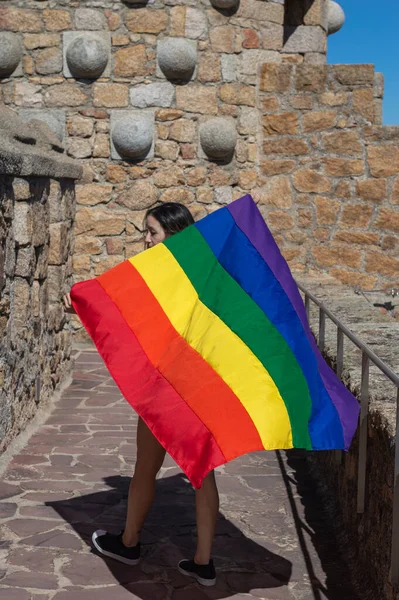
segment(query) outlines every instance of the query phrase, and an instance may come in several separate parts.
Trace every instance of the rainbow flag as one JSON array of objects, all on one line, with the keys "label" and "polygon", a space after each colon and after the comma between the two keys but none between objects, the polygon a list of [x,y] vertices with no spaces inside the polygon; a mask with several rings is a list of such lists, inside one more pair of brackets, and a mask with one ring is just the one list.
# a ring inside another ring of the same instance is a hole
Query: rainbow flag
[{"label": "rainbow flag", "polygon": [[339,380],[321,356],[310,329],[301,297],[289,269],[251,196],[246,195],[154,247],[124,262],[95,279],[75,284],[71,293],[73,305],[124,396],[196,487],[200,487],[203,479],[210,470],[247,452],[262,450],[301,448],[312,450],[348,449],[357,426],[359,410],[358,402]]}]

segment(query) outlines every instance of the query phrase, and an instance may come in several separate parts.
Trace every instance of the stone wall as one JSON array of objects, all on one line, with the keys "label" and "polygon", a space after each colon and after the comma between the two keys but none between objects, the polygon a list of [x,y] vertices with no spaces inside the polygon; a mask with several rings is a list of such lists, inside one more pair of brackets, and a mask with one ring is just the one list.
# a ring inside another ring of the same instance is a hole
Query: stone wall
[{"label": "stone wall", "polygon": [[[327,32],[338,27],[328,19],[328,9],[337,4],[324,0],[175,0],[136,3],[100,0],[68,2],[13,1],[0,8],[0,24],[7,39],[0,54],[1,102],[17,109],[22,118],[44,119],[63,140],[68,155],[81,161],[85,172],[77,187],[76,242],[74,260],[76,280],[95,276],[141,250],[144,211],[159,201],[179,201],[187,204],[197,219],[250,191],[255,196],[289,263],[299,271],[315,265],[350,284],[370,289],[398,283],[398,186],[396,181],[399,145],[396,128],[380,128],[383,82],[370,65],[325,67]],[[15,63],[5,72],[1,64],[7,51]]]},{"label": "stone wall", "polygon": [[[197,219],[256,185],[258,156],[256,103],[258,64],[264,61],[284,61],[325,62],[326,35],[326,0],[292,0],[282,1],[246,0],[227,2],[192,1],[156,2],[141,6],[120,2],[23,2],[15,0],[0,8],[0,24],[7,37],[11,35],[16,66],[8,78],[3,75],[0,88],[2,102],[17,109],[22,117],[43,119],[64,138],[67,153],[83,163],[84,175],[77,188],[76,240],[74,266],[77,280],[96,275],[142,249],[141,233],[144,210],[158,201],[176,200],[186,203]],[[120,118],[148,118],[150,146],[145,160],[122,160],[111,134]],[[216,136],[229,130],[236,149],[233,159],[214,160],[206,155],[199,141],[199,128],[214,116],[225,119],[214,124]],[[93,72],[82,79],[82,55],[97,54],[90,67],[103,69],[101,76]],[[185,46],[175,60],[174,47],[162,46],[166,40]],[[219,9],[216,4],[233,7],[229,10]],[[190,56],[195,58],[190,72]]]},{"label": "stone wall", "polygon": [[[337,461],[336,452],[314,452],[310,458],[327,491],[326,500],[332,511],[338,515],[341,528],[337,533],[340,538],[342,534],[350,538],[349,548],[356,548],[356,554],[350,557],[354,574],[369,585],[367,600],[398,600],[399,592],[390,585],[390,560],[392,533],[392,520],[396,411],[396,388],[376,367],[370,364],[370,416],[368,426],[367,453],[366,492],[365,510],[363,514],[357,514],[358,432],[348,453],[342,453],[342,462]],[[301,283],[323,303],[395,372],[399,372],[399,356],[397,350],[399,343],[399,322],[389,313],[373,306],[374,301],[383,301],[383,295],[373,294],[360,295],[331,277],[315,274],[299,276]],[[355,395],[360,396],[362,356],[358,348],[345,338],[343,380]],[[334,362],[336,355],[336,327],[327,318],[326,339],[326,355]],[[317,335],[319,315],[317,307],[311,302],[310,321],[313,330]]]},{"label": "stone wall", "polygon": [[[59,142],[47,127],[39,123],[23,123],[11,110],[3,109],[0,113],[0,373],[0,450],[4,449],[15,435],[24,428],[40,406],[44,405],[68,374],[71,366],[70,355],[71,341],[61,300],[63,292],[68,291],[72,272],[72,230],[75,207],[74,179],[80,176],[81,168],[51,147],[59,147]],[[52,174],[60,179],[50,178]]]},{"label": "stone wall", "polygon": [[399,284],[399,127],[381,127],[382,75],[374,73],[373,65],[341,65],[323,66],[270,64],[262,65],[260,76],[259,109],[262,113],[262,131],[258,179],[251,184],[262,212],[290,264],[299,271],[313,266],[329,273],[344,283],[366,289],[378,289]]}]

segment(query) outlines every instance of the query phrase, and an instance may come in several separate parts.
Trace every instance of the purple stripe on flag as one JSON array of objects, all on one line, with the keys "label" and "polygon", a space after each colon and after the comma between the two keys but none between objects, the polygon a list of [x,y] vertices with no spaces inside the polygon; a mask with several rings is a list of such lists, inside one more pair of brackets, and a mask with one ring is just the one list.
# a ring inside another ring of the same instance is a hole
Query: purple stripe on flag
[{"label": "purple stripe on flag", "polygon": [[297,286],[292,276],[289,268],[251,196],[247,194],[227,207],[239,227],[266,262],[283,289],[300,319],[318,362],[319,371],[326,389],[338,413],[342,425],[346,450],[348,449],[357,426],[357,420],[359,412],[359,406],[357,401],[326,363],[318,348],[308,322],[304,305]]}]

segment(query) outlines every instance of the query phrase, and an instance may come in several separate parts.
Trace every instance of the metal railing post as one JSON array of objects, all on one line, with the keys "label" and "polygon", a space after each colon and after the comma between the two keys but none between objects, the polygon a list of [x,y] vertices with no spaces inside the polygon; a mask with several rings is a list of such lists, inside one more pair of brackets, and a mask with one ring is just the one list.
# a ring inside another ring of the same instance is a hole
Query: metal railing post
[{"label": "metal railing post", "polygon": [[362,357],[361,392],[361,407],[360,414],[359,437],[358,473],[357,506],[357,513],[364,513],[365,503],[366,468],[367,464],[367,446],[368,424],[369,394],[369,357],[363,350]]},{"label": "metal railing post", "polygon": [[305,293],[305,309],[307,317],[308,322],[309,321],[310,313],[310,300],[309,296]]},{"label": "metal railing post", "polygon": [[319,328],[318,345],[321,352],[323,352],[323,351],[325,347],[325,315],[326,317],[324,310],[322,306],[320,306],[319,309]]},{"label": "metal railing post", "polygon": [[342,329],[338,326],[337,327],[337,348],[336,369],[336,373],[338,378],[341,379],[343,370],[343,363],[344,341],[344,337]]},{"label": "metal railing post", "polygon": [[392,585],[398,587],[399,585],[399,387],[397,390],[397,397],[396,401],[397,405],[396,420],[395,454],[394,479],[393,504],[392,538],[391,549],[391,569],[390,567],[391,581]]}]

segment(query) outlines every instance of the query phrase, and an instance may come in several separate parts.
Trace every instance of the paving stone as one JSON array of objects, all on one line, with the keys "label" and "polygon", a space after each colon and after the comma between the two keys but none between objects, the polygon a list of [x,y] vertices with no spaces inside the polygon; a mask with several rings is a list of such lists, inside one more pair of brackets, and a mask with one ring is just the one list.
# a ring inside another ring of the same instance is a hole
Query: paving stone
[{"label": "paving stone", "polygon": [[25,548],[18,547],[10,552],[7,560],[9,564],[19,566],[27,567],[31,571],[49,573],[53,573],[54,569],[53,561],[54,559],[54,554],[48,550]]},{"label": "paving stone", "polygon": [[2,502],[1,504],[0,502],[0,519],[8,518],[13,517],[17,509],[17,504],[15,503]]},{"label": "paving stone", "polygon": [[15,589],[7,588],[0,586],[0,600],[31,600],[31,594],[25,590],[21,589]]},{"label": "paving stone", "polygon": [[5,586],[25,588],[32,588],[44,590],[47,589],[58,589],[58,584],[57,577],[53,575],[41,573],[35,573],[24,571],[18,571],[8,575],[2,579],[2,585]]},{"label": "paving stone", "polygon": [[4,482],[0,482],[0,500],[6,499],[20,494],[22,492],[21,488],[17,485],[12,485]]},{"label": "paving stone", "polygon": [[53,531],[32,536],[21,540],[20,543],[24,545],[39,547],[58,548],[62,548],[76,550],[81,550],[82,546],[81,542],[77,536],[58,530],[53,530]]},{"label": "paving stone", "polygon": [[7,528],[21,538],[26,537],[54,529],[58,525],[57,521],[46,520],[26,519],[14,519],[6,523]]}]

